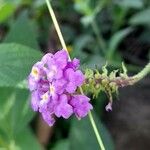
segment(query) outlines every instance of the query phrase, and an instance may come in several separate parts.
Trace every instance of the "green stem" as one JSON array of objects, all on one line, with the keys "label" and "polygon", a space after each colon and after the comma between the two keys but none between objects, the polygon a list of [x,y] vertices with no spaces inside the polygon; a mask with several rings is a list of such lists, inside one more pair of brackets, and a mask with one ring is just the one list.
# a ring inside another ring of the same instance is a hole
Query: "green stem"
[{"label": "green stem", "polygon": [[[71,60],[70,56],[69,54],[64,40],[62,34],[58,23],[54,12],[50,3],[49,0],[45,0],[51,16],[56,30],[61,43],[62,47],[67,51],[69,59]],[[89,118],[90,120],[94,131],[98,142],[101,150],[105,150],[103,143],[101,139],[100,135],[96,126],[96,124],[90,111],[89,113]],[[82,89],[80,86],[79,90],[80,89],[81,94],[84,94]]]},{"label": "green stem", "polygon": [[55,27],[57,33],[60,41],[63,48],[64,49],[65,49],[68,54],[70,61],[71,59],[67,50],[67,46],[66,45],[63,37],[58,23],[54,12],[50,3],[49,0],[46,0],[47,8],[48,6],[49,12],[50,14]]},{"label": "green stem", "polygon": [[148,74],[150,73],[150,62],[142,69],[144,70],[142,70],[137,74],[132,77],[134,79],[133,83],[135,83],[142,79],[143,78]]},{"label": "green stem", "polygon": [[101,150],[105,150],[105,148],[101,138],[99,135],[99,133],[95,123],[91,112],[88,113],[89,117],[91,123],[96,136]]}]

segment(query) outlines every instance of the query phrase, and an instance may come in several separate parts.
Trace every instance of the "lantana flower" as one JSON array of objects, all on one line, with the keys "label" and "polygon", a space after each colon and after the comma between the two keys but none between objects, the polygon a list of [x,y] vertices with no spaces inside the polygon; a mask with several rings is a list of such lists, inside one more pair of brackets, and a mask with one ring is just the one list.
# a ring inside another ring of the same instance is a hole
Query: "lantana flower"
[{"label": "lantana flower", "polygon": [[28,78],[28,82],[29,88],[31,92],[31,105],[34,111],[39,111],[42,115],[43,119],[51,126],[55,123],[55,118],[58,117],[62,117],[66,119],[68,119],[71,115],[75,114],[75,116],[79,119],[84,118],[93,107],[92,106],[89,102],[89,98],[85,95],[83,95],[77,92],[77,88],[79,88],[84,82],[85,78],[83,74],[79,68],[80,64],[79,60],[75,58],[71,61],[69,59],[66,51],[65,50],[61,50],[59,51],[53,55],[53,54],[49,53],[43,56],[43,57],[40,61],[33,65],[31,72]]}]

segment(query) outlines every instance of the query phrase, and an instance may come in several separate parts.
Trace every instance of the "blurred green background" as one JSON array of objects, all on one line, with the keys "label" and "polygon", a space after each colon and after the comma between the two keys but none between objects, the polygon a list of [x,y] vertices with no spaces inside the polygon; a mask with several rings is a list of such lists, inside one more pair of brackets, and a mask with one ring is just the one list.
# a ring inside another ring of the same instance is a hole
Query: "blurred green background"
[{"label": "blurred green background", "polygon": [[[26,87],[26,79],[30,71],[33,64],[41,58],[44,53],[51,52],[61,49],[61,46],[44,0],[0,0],[0,149],[5,150],[40,150],[44,148],[50,150],[99,150],[97,141],[90,123],[88,117],[80,121],[73,117],[68,120],[58,119],[54,127],[50,128],[44,123],[39,114],[33,112],[30,107],[30,94]],[[71,57],[78,57],[81,61],[83,71],[87,67],[92,68],[96,67],[100,69],[107,61],[110,70],[121,68],[121,64],[124,60],[130,74],[136,73],[150,60],[150,0],[60,0],[51,0],[52,4],[58,20]],[[110,129],[111,124],[117,125],[111,119],[110,115],[104,110],[107,103],[107,97],[102,92],[97,99],[93,101],[94,109],[93,113],[106,148],[106,150],[150,150],[144,143],[138,147],[132,146],[126,147],[118,145],[116,135],[113,131],[113,127]],[[142,88],[150,89],[149,85],[143,83]],[[117,135],[124,139],[122,131]],[[146,140],[149,141],[150,137],[145,136]],[[146,100],[150,95],[146,93]],[[131,95],[137,94],[135,90]],[[130,95],[124,95],[125,99]],[[123,126],[117,126],[119,130]],[[117,110],[121,109],[118,105]],[[150,117],[144,120],[150,120]],[[139,92],[143,93],[140,88]],[[147,123],[150,127],[150,122]],[[134,122],[132,122],[134,127]],[[130,130],[125,131],[130,132]]]}]

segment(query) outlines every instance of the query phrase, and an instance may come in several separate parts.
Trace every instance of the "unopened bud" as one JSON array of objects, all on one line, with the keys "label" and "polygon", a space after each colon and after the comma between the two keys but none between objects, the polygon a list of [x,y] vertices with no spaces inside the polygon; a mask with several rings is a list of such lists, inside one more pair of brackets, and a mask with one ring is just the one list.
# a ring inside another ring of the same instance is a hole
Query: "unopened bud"
[{"label": "unopened bud", "polygon": [[108,84],[108,80],[107,79],[103,79],[102,82],[103,86],[107,85]]},{"label": "unopened bud", "polygon": [[98,89],[100,88],[100,84],[96,84],[95,88]]},{"label": "unopened bud", "polygon": [[99,74],[95,74],[94,77],[95,75],[95,79],[98,79],[102,76]]},{"label": "unopened bud", "polygon": [[110,84],[109,82],[109,85],[113,92],[114,91],[115,91],[117,87],[116,83],[115,82],[111,82]]},{"label": "unopened bud", "polygon": [[93,80],[92,78],[89,78],[88,82],[89,81],[90,84]]}]

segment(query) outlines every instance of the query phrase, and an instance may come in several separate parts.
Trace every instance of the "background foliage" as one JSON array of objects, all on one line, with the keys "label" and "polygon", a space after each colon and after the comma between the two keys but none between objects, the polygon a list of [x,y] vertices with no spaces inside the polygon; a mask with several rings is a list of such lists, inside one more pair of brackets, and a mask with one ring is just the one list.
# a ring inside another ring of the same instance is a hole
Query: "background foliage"
[{"label": "background foliage", "polygon": [[[0,0],[0,84],[0,147],[5,149],[14,150],[40,150],[42,146],[38,141],[35,134],[35,130],[37,122],[35,115],[31,109],[29,103],[30,97],[29,92],[26,87],[26,80],[32,65],[42,57],[42,53],[53,52],[61,47],[49,14],[44,0]],[[125,61],[130,72],[136,72],[149,61],[150,55],[149,49],[150,47],[150,0],[113,0],[115,1],[108,0],[53,0],[52,3],[58,19],[66,42],[69,50],[72,57],[77,57],[81,59],[82,67],[83,69],[87,67],[94,68],[96,64],[99,69],[107,61],[108,62],[110,69],[119,68],[121,67],[121,62]],[[74,117],[66,121],[61,120],[56,123],[55,132],[53,133],[51,142],[47,143],[47,149],[58,150],[83,149],[90,150],[92,149],[97,150],[98,148],[97,142],[88,119],[88,118],[78,121]],[[105,126],[100,119],[102,120],[104,112],[104,106],[106,98],[102,93],[94,102],[95,112],[94,114],[99,130],[100,131],[107,150],[113,150],[114,148],[113,140]]]}]

